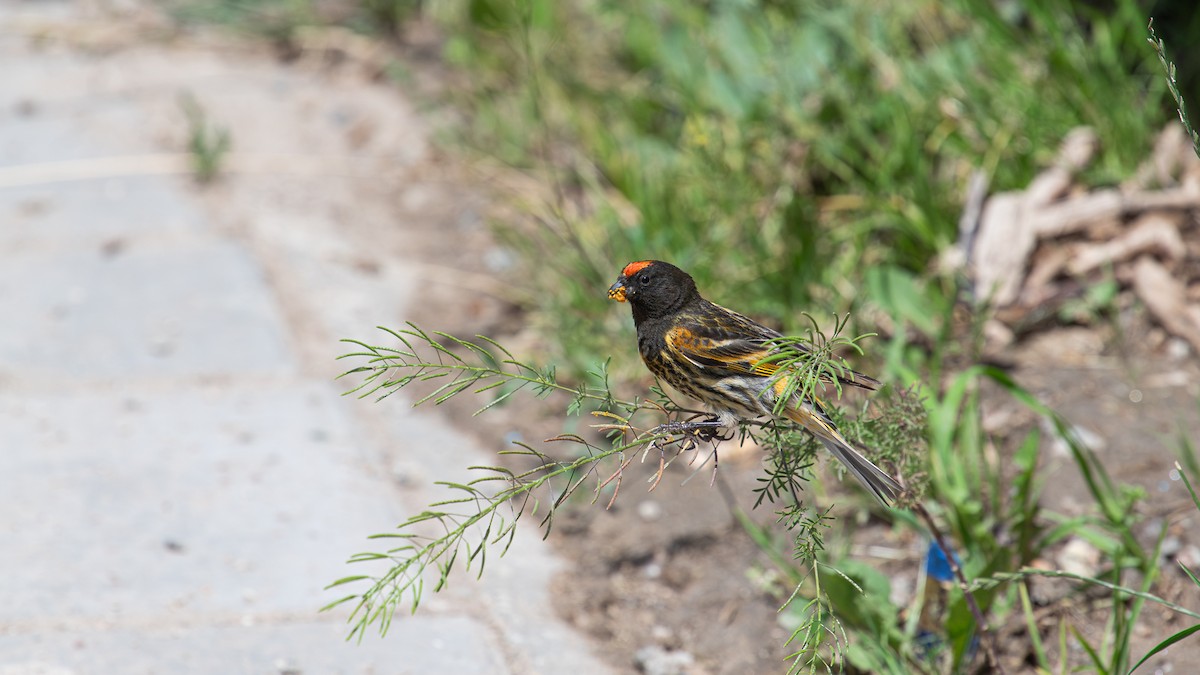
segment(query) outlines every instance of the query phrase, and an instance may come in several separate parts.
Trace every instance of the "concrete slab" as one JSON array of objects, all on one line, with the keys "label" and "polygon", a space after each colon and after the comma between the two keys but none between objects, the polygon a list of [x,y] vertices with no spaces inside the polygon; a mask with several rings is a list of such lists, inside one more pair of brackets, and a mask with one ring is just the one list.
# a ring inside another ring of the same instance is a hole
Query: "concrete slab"
[{"label": "concrete slab", "polygon": [[86,618],[113,622],[155,616],[167,622],[199,613],[216,613],[245,619],[288,612],[309,615],[341,594],[321,588],[330,581],[354,573],[343,561],[366,546],[365,536],[392,528],[400,517],[387,482],[375,476],[362,439],[349,424],[342,400],[326,385],[283,382],[272,384],[101,387],[84,393],[0,394],[0,426],[5,440],[0,459],[0,539],[5,542],[0,588],[0,625]]},{"label": "concrete slab", "polygon": [[10,249],[37,248],[66,239],[82,247],[118,246],[127,244],[130,237],[177,238],[198,233],[209,226],[202,213],[180,196],[179,180],[152,176],[116,176],[94,180],[53,182],[0,188],[0,245]]},{"label": "concrete slab", "polygon": [[67,240],[64,249],[9,253],[0,269],[0,316],[6,318],[0,331],[0,371],[21,371],[26,377],[126,377],[142,375],[263,374],[284,373],[294,368],[289,339],[260,269],[243,249],[227,241],[196,241],[188,245],[129,244],[119,250],[77,250]]},{"label": "concrete slab", "polygon": [[[332,358],[348,350],[337,338],[370,336],[374,324],[401,325],[403,308],[431,281],[421,261],[408,260],[407,219],[434,217],[415,208],[397,215],[397,170],[420,173],[428,145],[426,128],[398,89],[343,69],[289,67],[257,54],[137,40],[99,52],[72,49],[69,38],[133,24],[90,13],[83,3],[0,4],[0,167],[111,157],[120,169],[85,180],[48,178],[0,187],[0,665],[0,675],[87,673],[603,673],[584,638],[556,619],[545,586],[559,565],[530,522],[507,557],[491,559],[482,582],[458,569],[448,592],[426,595],[415,618],[402,610],[387,636],[368,635],[361,646],[344,643],[347,607],[324,615],[316,610],[347,590],[322,590],[332,579],[376,570],[344,564],[350,554],[383,547],[365,537],[388,530],[441,494],[429,482],[461,477],[469,465],[496,459],[430,412],[411,413],[399,400],[378,405],[339,396],[347,384],[327,380],[344,367]],[[186,176],[134,175],[123,161],[149,153],[168,156],[186,147],[186,123],[177,104],[181,89],[193,92],[216,124],[229,127],[238,153],[276,153],[285,160],[232,174],[202,192],[192,189]]]},{"label": "concrete slab", "polygon": [[[562,570],[562,564],[544,545],[539,523],[545,510],[524,517],[513,542],[505,553],[503,544],[489,547],[484,578],[476,580],[477,566],[468,572],[460,559],[446,595],[460,599],[474,597],[504,626],[504,637],[517,656],[520,672],[585,675],[605,673],[609,670],[587,657],[588,645],[582,636],[567,627],[554,613],[547,582]],[[405,439],[387,450],[389,455],[401,457],[391,467],[404,486],[401,497],[410,515],[439,500],[463,495],[433,481],[465,482],[494,474],[468,468],[474,465],[494,465],[499,463],[496,453],[482,448],[427,409],[412,409],[409,402],[398,394],[378,404],[391,410],[387,415],[394,439]],[[506,506],[500,512],[510,522],[511,509]],[[495,483],[482,488],[496,490],[501,486]]]},{"label": "concrete slab", "polygon": [[0,635],[0,675],[84,675],[106,673],[129,675],[161,675],[169,673],[206,673],[225,675],[375,674],[404,675],[504,675],[510,672],[486,627],[470,618],[415,616],[396,620],[386,640],[364,640],[361,644],[345,641],[342,624],[303,622],[268,625],[242,626],[156,627],[98,631],[80,630],[32,635]]}]

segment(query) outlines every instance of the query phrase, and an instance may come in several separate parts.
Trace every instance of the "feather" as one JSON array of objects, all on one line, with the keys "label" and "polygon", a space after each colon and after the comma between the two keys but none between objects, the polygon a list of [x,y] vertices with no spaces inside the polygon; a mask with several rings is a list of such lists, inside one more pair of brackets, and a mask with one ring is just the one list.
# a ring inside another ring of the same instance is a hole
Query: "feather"
[{"label": "feather", "polygon": [[815,435],[832,455],[842,463],[856,479],[885,506],[904,490],[898,483],[855,449],[840,433],[824,413],[803,406],[794,408],[789,407],[786,412],[787,417],[796,422]]},{"label": "feather", "polygon": [[[666,343],[698,367],[725,370],[732,374],[773,377],[779,368],[779,361],[765,361],[770,357],[779,355],[782,351],[771,341],[779,339],[782,335],[730,310],[714,305],[723,315],[720,322],[701,316],[668,329],[665,336]],[[882,385],[879,381],[859,372],[847,369],[838,379],[840,383],[875,391]],[[788,345],[804,354],[809,351],[803,344]]]},{"label": "feather", "polygon": [[[630,303],[638,337],[639,352],[652,373],[686,395],[703,402],[724,427],[735,427],[738,421],[772,416],[780,412],[818,437],[830,452],[885,506],[902,491],[901,486],[852,447],[838,431],[813,392],[807,400],[795,392],[788,397],[781,412],[776,406],[787,393],[792,374],[780,364],[812,351],[803,344],[778,345],[783,335],[746,317],[702,298],[689,274],[663,261],[639,261],[628,264],[609,290],[609,298]],[[879,388],[879,381],[847,368],[836,373],[837,382],[872,390]],[[828,383],[834,379],[826,375],[822,378]]]}]

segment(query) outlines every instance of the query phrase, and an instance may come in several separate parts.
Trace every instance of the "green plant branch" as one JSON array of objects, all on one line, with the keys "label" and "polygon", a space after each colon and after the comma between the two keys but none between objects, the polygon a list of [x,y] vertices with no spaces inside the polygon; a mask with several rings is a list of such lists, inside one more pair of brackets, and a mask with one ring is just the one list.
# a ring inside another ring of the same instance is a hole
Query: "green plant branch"
[{"label": "green plant branch", "polygon": [[[358,598],[358,603],[348,619],[355,625],[350,635],[360,637],[371,623],[378,622],[381,635],[387,632],[392,614],[405,594],[410,595],[413,611],[419,605],[424,586],[422,571],[436,565],[440,573],[434,592],[443,589],[461,551],[466,546],[466,569],[478,559],[480,576],[485,568],[487,546],[504,542],[503,555],[512,543],[517,523],[528,509],[533,492],[557,478],[574,474],[611,456],[618,455],[658,438],[643,438],[567,462],[554,462],[526,446],[529,453],[544,461],[536,469],[517,474],[501,466],[474,466],[469,468],[492,474],[466,483],[440,482],[435,483],[467,495],[432,503],[430,509],[456,505],[474,504],[477,512],[467,515],[444,510],[427,510],[406,520],[397,529],[404,530],[432,520],[443,526],[443,534],[421,545],[409,543],[381,553],[363,553],[352,556],[349,562],[354,563],[387,559],[394,565],[379,578],[357,575],[336,580],[327,589],[353,582],[372,579],[372,586],[364,593],[346,596],[326,605],[326,610]],[[409,532],[373,535],[371,539],[397,538],[407,542],[421,541],[427,537]],[[497,480],[509,481],[508,486],[492,495],[482,491],[478,485]],[[468,532],[479,523],[485,523],[484,530],[473,544],[467,542]],[[511,519],[503,518],[498,511],[506,504],[518,504]]]},{"label": "green plant branch", "polygon": [[1154,22],[1152,17],[1147,27],[1150,36],[1148,40],[1153,47],[1165,72],[1168,89],[1174,100],[1177,108],[1178,116],[1186,131],[1192,143],[1194,153],[1200,158],[1200,136],[1193,127],[1190,122],[1187,112],[1185,99],[1179,90],[1176,77],[1176,65],[1167,57],[1164,41],[1157,36],[1153,26]]},{"label": "green plant branch", "polygon": [[977,578],[969,585],[972,591],[991,589],[1005,584],[1035,576],[1071,579],[1105,588],[1109,590],[1152,602],[1185,616],[1200,620],[1200,612],[1194,611],[1148,592],[1087,576],[1060,570],[1047,570],[1025,567],[1015,572],[994,574],[990,576]]},{"label": "green plant branch", "polygon": [[[338,359],[367,358],[367,365],[351,369],[340,376],[364,375],[363,382],[347,392],[366,397],[384,390],[381,399],[412,383],[451,377],[450,381],[415,402],[414,407],[430,401],[440,404],[478,383],[487,382],[472,392],[478,394],[516,382],[516,387],[500,394],[488,404],[475,411],[478,415],[501,403],[518,391],[532,386],[537,397],[543,397],[554,391],[570,394],[574,398],[567,412],[574,413],[585,400],[599,403],[603,409],[621,408],[631,412],[641,407],[641,403],[614,399],[607,387],[600,388],[587,386],[572,387],[558,383],[554,367],[539,370],[519,361],[506,349],[490,338],[477,336],[483,343],[496,349],[505,357],[499,360],[484,345],[437,331],[429,333],[408,322],[410,329],[397,331],[382,326],[377,327],[401,342],[405,348],[380,347],[350,338],[342,341],[360,347],[366,351],[347,353]],[[472,364],[436,339],[440,338],[467,350],[483,361],[481,365]],[[430,360],[418,354],[412,343],[417,338],[435,351],[438,360]],[[395,379],[386,377],[395,371],[408,372]],[[606,382],[606,373],[602,367],[599,376]]]},{"label": "green plant branch", "polygon": [[[808,400],[817,399],[818,389],[831,384],[836,395],[841,397],[841,380],[853,378],[853,373],[846,361],[835,354],[841,348],[849,348],[861,354],[862,350],[858,342],[874,335],[870,333],[851,338],[840,336],[851,318],[848,314],[844,317],[834,316],[834,327],[832,337],[826,338],[811,315],[803,313],[810,325],[805,336],[785,336],[767,342],[774,352],[754,366],[771,364],[777,367],[771,383],[783,379],[784,386],[775,403],[773,413],[777,416],[782,415],[789,402],[797,398]],[[766,387],[763,391],[770,391],[773,387]]]},{"label": "green plant branch", "polygon": [[[371,537],[400,542],[394,548],[351,556],[350,563],[386,562],[390,567],[378,575],[360,574],[337,579],[329,588],[364,582],[369,588],[331,601],[326,609],[353,602],[351,637],[361,638],[372,624],[385,634],[396,609],[406,601],[415,612],[426,589],[428,570],[436,570],[435,592],[444,588],[458,563],[482,575],[490,548],[497,547],[500,556],[511,546],[519,520],[544,508],[536,492],[555,487],[540,524],[548,537],[556,510],[586,483],[593,480],[593,504],[609,489],[608,506],[617,499],[626,469],[640,456],[643,462],[656,450],[659,463],[649,480],[652,491],[676,457],[711,443],[710,458],[716,459],[717,441],[677,418],[701,413],[683,408],[656,389],[658,400],[620,400],[609,389],[606,363],[590,372],[591,381],[573,387],[558,382],[554,367],[539,368],[521,361],[496,341],[482,336],[470,341],[446,333],[426,331],[411,323],[403,330],[381,329],[397,344],[382,347],[357,340],[345,340],[357,349],[343,357],[366,361],[342,375],[362,377],[346,394],[382,399],[407,386],[421,384],[433,390],[421,393],[413,405],[440,404],[464,392],[491,397],[475,414],[500,406],[518,391],[527,390],[541,399],[555,392],[568,395],[567,414],[578,413],[586,404],[599,422],[591,427],[609,438],[610,447],[600,447],[579,434],[562,434],[546,441],[572,443],[584,449],[581,455],[561,462],[524,443],[501,454],[533,460],[534,467],[518,470],[492,465],[469,467],[484,474],[467,482],[438,482],[452,494],[401,523],[395,531]],[[811,463],[812,443],[804,444],[789,425],[749,422],[739,427],[743,438],[764,434],[763,444],[776,450],[780,462],[772,478],[759,497],[759,502],[788,494],[794,499],[780,511],[780,519],[796,537],[795,555],[813,562],[821,546],[820,533],[827,515],[807,516],[797,493]],[[846,372],[844,364],[833,363],[832,347],[856,342],[835,336],[828,341],[815,327],[809,336],[780,339],[794,350],[780,368],[794,369],[799,385],[815,389],[818,380],[833,381]],[[811,645],[805,635],[834,635],[828,629],[813,630],[798,636],[815,655],[820,645]],[[667,422],[654,425],[634,421],[645,414]],[[435,532],[419,531],[432,525]]]}]

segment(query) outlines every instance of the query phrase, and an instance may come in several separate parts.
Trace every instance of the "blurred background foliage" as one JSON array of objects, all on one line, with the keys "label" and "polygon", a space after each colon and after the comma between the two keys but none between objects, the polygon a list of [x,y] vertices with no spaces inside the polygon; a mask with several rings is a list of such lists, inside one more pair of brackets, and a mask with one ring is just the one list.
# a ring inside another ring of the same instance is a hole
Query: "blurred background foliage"
[{"label": "blurred background foliage", "polygon": [[[1086,179],[1094,184],[1117,182],[1132,171],[1169,115],[1160,65],[1146,43],[1148,15],[1155,12],[1168,46],[1190,44],[1200,25],[1190,0],[914,0],[882,4],[866,0],[648,0],[633,3],[610,0],[364,0],[339,4],[274,0],[182,4],[181,14],[236,21],[252,13],[250,25],[283,41],[294,27],[330,18],[361,31],[402,35],[405,22],[419,15],[439,26],[442,56],[466,82],[445,92],[467,116],[458,139],[485,156],[553,185],[553,196],[531,205],[528,221],[498,223],[504,240],[523,254],[532,321],[554,340],[563,364],[580,373],[629,342],[628,318],[601,300],[603,291],[626,261],[665,258],[691,271],[706,294],[787,331],[803,328],[801,309],[821,315],[875,307],[935,344],[944,333],[941,317],[951,309],[959,284],[938,272],[937,255],[955,242],[968,178],[977,169],[989,176],[991,192],[1021,188],[1051,161],[1063,136],[1078,124],[1094,127],[1104,146]],[[890,357],[891,377],[913,381],[924,368]],[[1200,52],[1179,61],[1185,94],[1195,81]]]},{"label": "blurred background foliage", "polygon": [[447,44],[447,56],[478,74],[472,139],[480,149],[515,166],[554,168],[564,199],[584,200],[586,207],[512,240],[526,246],[536,287],[557,289],[542,315],[578,367],[592,355],[614,351],[592,327],[612,311],[593,299],[624,261],[645,258],[669,258],[692,272],[709,296],[795,331],[800,310],[845,311],[866,300],[897,314],[892,286],[931,272],[936,254],[954,242],[967,179],[975,168],[988,172],[993,190],[1022,188],[1051,158],[1065,132],[1081,123],[1095,127],[1105,143],[1092,180],[1111,183],[1132,171],[1165,119],[1160,68],[1145,46],[1145,16],[1132,1],[1103,11],[1072,2],[915,1],[885,5],[867,1],[759,2],[582,2],[473,0],[445,18],[457,30]]},{"label": "blurred background foliage", "polygon": [[938,253],[955,242],[967,179],[977,169],[987,172],[993,191],[1021,188],[1050,161],[1065,133],[1079,124],[1093,126],[1106,144],[1089,180],[1114,183],[1137,166],[1165,119],[1161,71],[1145,40],[1146,12],[1131,0],[1096,8],[1079,2],[914,1],[881,5],[863,0],[794,2],[735,0],[700,3],[660,0],[638,3],[476,0],[438,7],[449,32],[445,55],[474,74],[474,89],[462,100],[473,112],[469,139],[478,149],[513,166],[552,173],[560,203],[536,228],[519,228],[509,241],[526,252],[533,286],[556,291],[540,295],[536,313],[576,367],[615,349],[610,341],[625,321],[604,332],[593,329],[614,314],[595,298],[626,260],[668,258],[692,272],[708,295],[791,331],[799,328],[799,309],[817,312],[856,310],[864,302],[917,322],[922,332],[937,332],[935,309],[946,307],[946,283],[926,284]]},{"label": "blurred background foliage", "polygon": [[[633,328],[626,309],[608,303],[603,293],[627,261],[667,258],[693,273],[706,296],[792,333],[806,328],[805,311],[825,324],[832,313],[854,313],[853,333],[880,330],[885,337],[867,343],[864,367],[903,387],[920,383],[925,422],[916,408],[876,431],[851,425],[851,436],[873,447],[900,445],[929,459],[928,509],[946,526],[971,578],[1019,578],[1030,563],[1071,536],[1089,541],[1105,555],[1104,583],[1117,588],[1133,574],[1144,594],[1162,569],[1157,544],[1137,540],[1139,492],[1112,479],[1065,422],[1000,370],[979,365],[976,345],[986,309],[965,302],[970,286],[941,258],[959,239],[959,222],[972,174],[986,175],[989,193],[1021,189],[1054,160],[1062,138],[1081,124],[1092,127],[1103,145],[1082,179],[1090,185],[1116,184],[1149,155],[1154,137],[1175,114],[1157,56],[1146,40],[1150,15],[1178,67],[1183,96],[1198,101],[1200,15],[1193,0],[772,0],[441,0],[288,1],[182,0],[178,16],[241,24],[286,45],[298,26],[334,23],[403,40],[411,19],[436,26],[439,55],[455,81],[442,91],[464,123],[449,126],[457,147],[470,149],[484,164],[533,177],[508,197],[521,206],[495,225],[499,238],[521,255],[511,283],[524,285],[526,318],[551,352],[538,357],[580,377],[612,353],[615,379],[648,377],[631,353]],[[830,599],[851,630],[873,634],[851,660],[865,672],[938,672],[919,655],[917,627],[853,621],[856,593],[843,603]],[[1065,443],[1086,482],[1094,513],[1073,519],[1041,509],[1038,470],[1043,432]],[[1125,590],[1110,595],[1112,623],[1095,649],[1076,631],[1097,672],[1124,672],[1130,664],[1130,635],[1141,608]],[[989,385],[1052,423],[999,440],[984,431],[980,391]],[[984,611],[996,617],[1031,616],[1025,582],[979,594]],[[967,659],[975,626],[958,593],[943,625],[956,665]],[[871,599],[887,621],[901,613],[880,589]],[[1029,618],[1039,668],[1053,668]],[[923,530],[909,513],[888,512],[899,525]],[[1011,465],[988,448],[1003,441],[1011,445]]]}]

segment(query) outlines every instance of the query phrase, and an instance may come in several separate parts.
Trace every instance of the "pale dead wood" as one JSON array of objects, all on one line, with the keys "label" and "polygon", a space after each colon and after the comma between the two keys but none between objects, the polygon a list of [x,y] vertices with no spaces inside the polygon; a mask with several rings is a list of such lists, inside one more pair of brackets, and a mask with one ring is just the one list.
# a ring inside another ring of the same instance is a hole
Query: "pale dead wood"
[{"label": "pale dead wood", "polygon": [[1175,261],[1183,258],[1187,251],[1178,229],[1182,219],[1178,214],[1168,214],[1160,212],[1150,212],[1139,218],[1129,230],[1119,237],[1103,243],[1084,247],[1067,263],[1066,268],[1072,275],[1083,275],[1102,266],[1125,261],[1143,253],[1154,253],[1165,259]]},{"label": "pale dead wood", "polygon": [[1200,307],[1187,305],[1185,288],[1183,282],[1173,277],[1166,268],[1149,256],[1140,256],[1134,265],[1133,286],[1135,291],[1158,322],[1170,332],[1187,340],[1196,351],[1200,352]]},{"label": "pale dead wood", "polygon": [[1026,203],[1023,193],[1009,192],[995,195],[985,205],[974,252],[971,256],[973,262],[978,297],[983,300],[990,298],[996,305],[1003,306],[1011,303],[1016,299],[1022,283],[1027,262],[1037,242],[1036,233],[1031,226],[1031,219],[1026,217]]},{"label": "pale dead wood", "polygon": [[1081,197],[1048,205],[1032,216],[1032,228],[1038,238],[1056,237],[1085,230],[1091,222],[1119,217],[1126,207],[1127,197],[1114,189],[1107,189],[1087,194]]},{"label": "pale dead wood", "polygon": [[1094,133],[1086,129],[1075,130],[1064,141],[1054,164],[1038,175],[1024,191],[995,194],[985,204],[967,266],[980,301],[991,300],[999,310],[995,317],[1017,336],[1051,325],[1067,303],[1086,301],[1087,288],[1105,278],[1113,279],[1122,291],[1113,301],[1126,304],[1139,297],[1150,309],[1150,315],[1168,332],[1184,339],[1200,352],[1200,163],[1183,131],[1173,124],[1160,132],[1152,156],[1121,187],[1089,190],[1075,181],[1076,173],[1091,162],[1099,145]]}]

